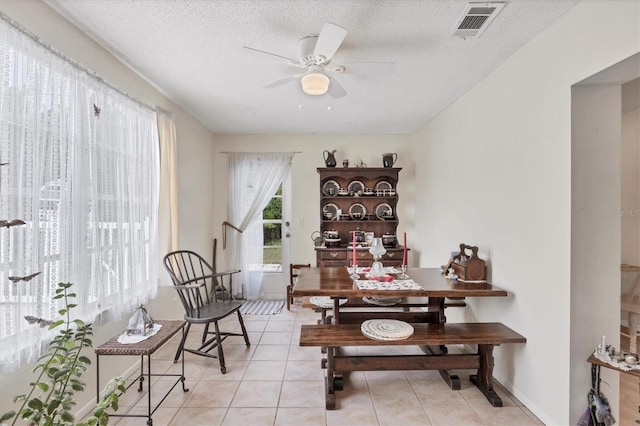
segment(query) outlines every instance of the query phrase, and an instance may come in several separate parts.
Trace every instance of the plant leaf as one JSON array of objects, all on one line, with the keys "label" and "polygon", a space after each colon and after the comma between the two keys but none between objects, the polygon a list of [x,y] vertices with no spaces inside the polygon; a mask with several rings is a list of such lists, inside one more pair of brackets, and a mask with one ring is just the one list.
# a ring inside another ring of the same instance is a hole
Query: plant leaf
[{"label": "plant leaf", "polygon": [[48,329],[50,330],[59,326],[65,322],[62,319],[54,321],[51,325],[50,325]]},{"label": "plant leaf", "polygon": [[27,405],[32,409],[38,411],[42,410],[43,406],[43,405],[42,401],[38,398],[34,398],[30,400],[29,400]]},{"label": "plant leaf", "polygon": [[64,411],[61,416],[61,420],[62,420],[68,423],[73,423],[74,417],[71,413]]},{"label": "plant leaf", "polygon": [[60,400],[58,399],[54,399],[50,401],[48,405],[47,412],[50,415],[58,408],[60,404]]},{"label": "plant leaf", "polygon": [[0,417],[0,424],[14,417],[15,417],[16,413],[15,411],[10,411],[2,415],[2,417]]},{"label": "plant leaf", "polygon": [[15,403],[19,401],[25,400],[26,398],[26,394],[20,394],[22,395],[18,395],[13,398],[13,402]]}]

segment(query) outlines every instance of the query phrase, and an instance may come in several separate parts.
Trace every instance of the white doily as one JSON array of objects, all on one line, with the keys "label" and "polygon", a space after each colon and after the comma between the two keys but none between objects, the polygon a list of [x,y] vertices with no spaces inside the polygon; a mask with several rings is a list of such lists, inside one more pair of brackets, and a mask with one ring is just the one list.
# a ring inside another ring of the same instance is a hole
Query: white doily
[{"label": "white doily", "polygon": [[117,341],[122,344],[133,344],[138,343],[147,339],[158,333],[162,326],[161,324],[154,323],[153,328],[147,335],[127,335],[126,332],[118,337]]},{"label": "white doily", "polygon": [[388,319],[373,319],[362,322],[361,331],[365,336],[375,340],[387,341],[392,340],[401,340],[410,337],[414,332],[413,326],[403,321]]},{"label": "white doily", "polygon": [[393,297],[389,298],[383,297],[362,297],[362,300],[367,303],[378,306],[385,306],[383,307],[393,306],[401,302],[403,298],[397,298]]},{"label": "white doily", "polygon": [[[313,304],[321,308],[330,309],[334,308],[334,303],[333,299],[327,296],[313,296],[308,300]],[[339,299],[339,306],[344,305],[349,299],[344,298]]]},{"label": "white doily", "polygon": [[356,280],[357,287],[361,290],[421,290],[423,286],[421,286],[411,279],[407,280],[395,280],[387,282],[382,281],[370,280]]}]

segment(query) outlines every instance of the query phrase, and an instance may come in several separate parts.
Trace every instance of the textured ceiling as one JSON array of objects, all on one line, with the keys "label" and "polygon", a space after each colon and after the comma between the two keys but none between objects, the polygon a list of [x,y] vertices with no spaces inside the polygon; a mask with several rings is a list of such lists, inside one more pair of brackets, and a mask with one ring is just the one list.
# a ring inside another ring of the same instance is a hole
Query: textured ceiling
[{"label": "textured ceiling", "polygon": [[[51,6],[162,91],[166,95],[215,133],[413,133],[482,79],[517,50],[575,5],[573,0],[510,0],[482,36],[476,39],[452,38],[449,34],[466,5],[467,1],[355,0],[228,1],[216,0],[49,0]],[[297,59],[297,43],[300,38],[320,31],[325,22],[335,23],[349,30],[331,65],[353,62],[395,62],[393,76],[357,76],[346,73],[332,76],[349,92],[346,96],[335,100],[326,95],[315,97],[303,94],[297,81],[270,90],[263,88],[265,84],[300,71],[275,57],[246,50],[243,45]]]}]

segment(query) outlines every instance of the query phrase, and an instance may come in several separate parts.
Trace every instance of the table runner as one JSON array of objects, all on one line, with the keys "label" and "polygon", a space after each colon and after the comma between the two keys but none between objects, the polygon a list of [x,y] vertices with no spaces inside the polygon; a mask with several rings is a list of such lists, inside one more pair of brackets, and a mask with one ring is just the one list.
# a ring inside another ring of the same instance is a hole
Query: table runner
[{"label": "table runner", "polygon": [[423,288],[421,286],[411,279],[406,280],[393,280],[388,282],[373,280],[356,280],[357,287],[361,290],[419,290]]}]

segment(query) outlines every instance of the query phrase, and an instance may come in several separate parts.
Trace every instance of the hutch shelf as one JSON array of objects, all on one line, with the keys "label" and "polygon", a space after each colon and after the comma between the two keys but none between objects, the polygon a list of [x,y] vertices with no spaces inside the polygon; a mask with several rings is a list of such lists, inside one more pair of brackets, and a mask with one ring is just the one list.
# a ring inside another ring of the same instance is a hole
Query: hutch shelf
[{"label": "hutch shelf", "polygon": [[[332,238],[330,242],[325,239],[324,245],[316,248],[316,259],[318,267],[337,267],[350,265],[353,260],[353,252],[351,246],[354,231],[361,231],[365,233],[365,243],[358,243],[356,253],[358,266],[371,266],[374,257],[368,252],[368,243],[371,237],[395,237],[398,224],[397,209],[398,195],[396,190],[400,168],[317,168],[320,177],[320,232],[325,236],[327,231],[337,232],[339,238]],[[387,251],[382,260],[385,266],[398,266],[402,265],[403,247],[398,244],[399,240],[396,238],[395,244],[385,246]]]}]

